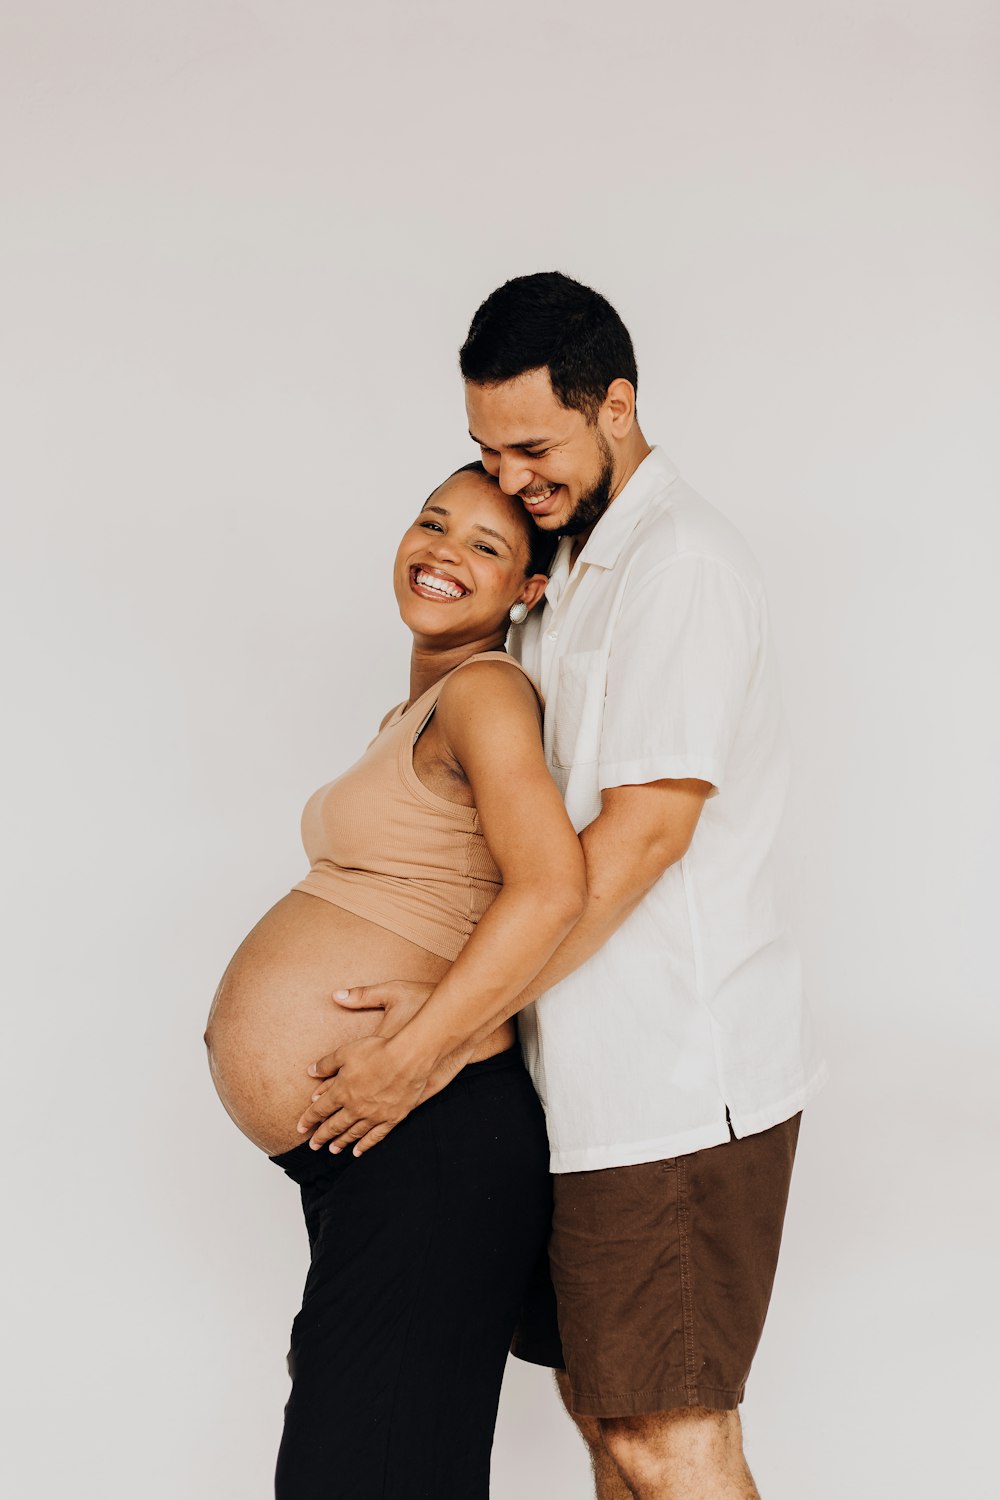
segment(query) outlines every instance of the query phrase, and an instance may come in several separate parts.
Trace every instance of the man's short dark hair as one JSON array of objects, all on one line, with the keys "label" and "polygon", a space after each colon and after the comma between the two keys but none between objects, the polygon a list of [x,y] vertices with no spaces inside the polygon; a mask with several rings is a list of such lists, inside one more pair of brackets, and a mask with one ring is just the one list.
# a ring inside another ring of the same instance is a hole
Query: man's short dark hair
[{"label": "man's short dark hair", "polygon": [[[529,559],[525,575],[548,574],[558,541],[558,536],[544,532],[536,526],[520,501],[515,498],[512,502],[521,516],[529,547]],[[480,460],[475,460],[454,471],[450,478],[465,472],[480,474],[499,488],[499,481],[487,471]]]},{"label": "man's short dark hair", "polygon": [[462,376],[472,384],[493,385],[504,383],[534,369],[547,368],[554,393],[564,406],[581,411],[592,424],[612,382],[623,377],[637,388],[637,367],[631,338],[619,315],[602,295],[559,272],[543,272],[511,279],[492,293],[476,311],[459,357]]}]

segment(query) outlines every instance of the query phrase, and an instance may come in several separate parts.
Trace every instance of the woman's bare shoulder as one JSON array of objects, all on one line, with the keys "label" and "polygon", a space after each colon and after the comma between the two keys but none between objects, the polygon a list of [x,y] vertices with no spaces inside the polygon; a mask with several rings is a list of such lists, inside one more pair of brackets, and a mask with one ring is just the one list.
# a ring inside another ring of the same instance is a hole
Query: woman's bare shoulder
[{"label": "woman's bare shoulder", "polygon": [[438,711],[447,722],[453,717],[467,718],[472,715],[489,714],[494,720],[514,718],[521,721],[528,717],[537,724],[541,719],[541,707],[538,693],[527,673],[512,659],[493,658],[485,660],[472,660],[451,674],[442,689],[438,703]]}]

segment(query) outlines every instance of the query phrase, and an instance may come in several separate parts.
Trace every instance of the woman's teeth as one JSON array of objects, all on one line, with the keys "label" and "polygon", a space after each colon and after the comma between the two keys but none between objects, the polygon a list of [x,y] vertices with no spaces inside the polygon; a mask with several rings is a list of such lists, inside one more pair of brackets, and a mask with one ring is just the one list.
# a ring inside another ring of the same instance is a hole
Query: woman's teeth
[{"label": "woman's teeth", "polygon": [[469,591],[456,581],[443,578],[417,569],[414,576],[414,582],[421,587],[440,594],[445,597],[456,599],[464,597]]}]

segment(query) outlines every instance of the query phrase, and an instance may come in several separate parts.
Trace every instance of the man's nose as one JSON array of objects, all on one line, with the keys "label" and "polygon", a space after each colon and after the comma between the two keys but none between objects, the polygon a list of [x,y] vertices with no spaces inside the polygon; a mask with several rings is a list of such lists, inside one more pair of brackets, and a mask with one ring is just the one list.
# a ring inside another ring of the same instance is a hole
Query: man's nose
[{"label": "man's nose", "polygon": [[512,496],[517,494],[531,483],[533,478],[533,471],[524,459],[505,455],[501,457],[498,478],[501,489],[507,494]]}]

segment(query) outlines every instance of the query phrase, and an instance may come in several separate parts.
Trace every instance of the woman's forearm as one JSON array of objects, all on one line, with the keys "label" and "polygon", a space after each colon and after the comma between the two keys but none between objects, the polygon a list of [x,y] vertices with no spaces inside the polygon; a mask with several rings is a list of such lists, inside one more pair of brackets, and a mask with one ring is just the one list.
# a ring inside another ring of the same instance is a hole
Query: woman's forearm
[{"label": "woman's forearm", "polygon": [[550,885],[505,886],[479,923],[468,943],[415,1017],[393,1039],[394,1047],[431,1068],[450,1054],[489,1034],[504,1018],[518,1010],[517,999],[562,944],[586,907],[584,887],[555,881]]}]

